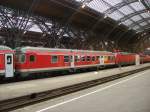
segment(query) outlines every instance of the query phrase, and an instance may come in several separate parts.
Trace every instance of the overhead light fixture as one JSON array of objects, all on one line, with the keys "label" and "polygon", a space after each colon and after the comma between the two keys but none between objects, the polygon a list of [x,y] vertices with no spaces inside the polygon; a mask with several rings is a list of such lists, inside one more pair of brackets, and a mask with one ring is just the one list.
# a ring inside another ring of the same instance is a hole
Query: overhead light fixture
[{"label": "overhead light fixture", "polygon": [[119,25],[123,24],[121,23],[121,22],[117,24]]},{"label": "overhead light fixture", "polygon": [[105,15],[104,18],[107,18],[109,16]]},{"label": "overhead light fixture", "polygon": [[81,7],[81,8],[85,8],[86,6],[84,3]]},{"label": "overhead light fixture", "polygon": [[26,34],[27,32],[28,31],[24,31],[23,34]]}]

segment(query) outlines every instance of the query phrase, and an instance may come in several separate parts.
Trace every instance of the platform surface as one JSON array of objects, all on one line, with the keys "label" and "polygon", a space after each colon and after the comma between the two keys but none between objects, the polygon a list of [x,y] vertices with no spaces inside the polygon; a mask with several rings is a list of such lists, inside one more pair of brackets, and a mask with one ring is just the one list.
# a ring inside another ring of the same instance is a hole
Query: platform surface
[{"label": "platform surface", "polygon": [[5,84],[0,85],[0,101],[3,100],[9,99],[26,95],[29,95],[33,93],[42,92],[47,90],[51,90],[54,89],[71,85],[79,83],[88,81],[105,77],[128,71],[134,70],[140,68],[147,66],[150,66],[150,64],[146,64],[142,65],[136,66],[131,66],[119,68],[108,69],[106,70],[101,70],[97,72],[92,72],[77,74],[73,75],[56,77],[44,79],[32,80],[28,81],[20,82]]},{"label": "platform surface", "polygon": [[54,99],[36,104],[20,109],[13,111],[14,112],[150,112],[150,70],[148,70],[129,76],[110,82],[94,87],[84,90],[74,93],[64,96]]}]

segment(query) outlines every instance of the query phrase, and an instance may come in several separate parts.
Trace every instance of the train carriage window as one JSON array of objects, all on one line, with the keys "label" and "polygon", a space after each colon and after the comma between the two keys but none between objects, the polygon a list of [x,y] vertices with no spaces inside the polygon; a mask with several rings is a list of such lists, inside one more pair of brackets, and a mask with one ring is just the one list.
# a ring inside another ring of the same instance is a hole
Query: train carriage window
[{"label": "train carriage window", "polygon": [[108,56],[108,60],[112,61],[110,60],[112,60],[111,56]]},{"label": "train carriage window", "polygon": [[87,56],[86,60],[89,61],[91,60],[91,57],[89,56]]},{"label": "train carriage window", "polygon": [[78,56],[75,56],[75,62],[79,61],[78,60]]},{"label": "train carriage window", "polygon": [[75,62],[79,62],[80,60],[80,56],[75,56]]},{"label": "train carriage window", "polygon": [[95,61],[95,57],[93,55],[92,60],[93,61]]},{"label": "train carriage window", "polygon": [[81,61],[85,61],[86,58],[84,57],[86,56],[82,56],[81,59]]},{"label": "train carriage window", "polygon": [[114,62],[115,58],[113,55],[113,58],[112,56]]},{"label": "train carriage window", "polygon": [[64,56],[64,62],[69,62],[70,61],[70,57],[68,56]]},{"label": "train carriage window", "polygon": [[104,60],[107,61],[108,61],[108,56],[104,56]]},{"label": "train carriage window", "polygon": [[30,62],[34,62],[35,60],[35,56],[34,55],[30,55]]},{"label": "train carriage window", "polygon": [[12,64],[12,56],[7,56],[7,64]]},{"label": "train carriage window", "polygon": [[70,56],[70,62],[73,62],[73,56]]},{"label": "train carriage window", "polygon": [[99,60],[100,57],[98,56],[96,56],[96,60]]},{"label": "train carriage window", "polygon": [[53,63],[57,63],[58,61],[58,56],[52,56],[51,61]]},{"label": "train carriage window", "polygon": [[25,54],[18,54],[17,57],[16,57],[18,62],[23,63],[24,63],[26,58],[25,59]]},{"label": "train carriage window", "polygon": [[111,61],[114,61],[114,56],[111,56]]}]

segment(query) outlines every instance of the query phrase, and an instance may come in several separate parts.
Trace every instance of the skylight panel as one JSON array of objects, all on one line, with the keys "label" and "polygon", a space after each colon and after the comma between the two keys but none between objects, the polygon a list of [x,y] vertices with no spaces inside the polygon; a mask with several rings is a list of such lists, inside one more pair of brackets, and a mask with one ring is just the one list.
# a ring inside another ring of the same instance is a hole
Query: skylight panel
[{"label": "skylight panel", "polygon": [[150,15],[149,14],[145,12],[146,13],[142,13],[141,16],[144,16],[142,17],[146,18],[150,17]]},{"label": "skylight panel", "polygon": [[142,26],[148,25],[146,24],[148,23],[144,22],[139,24]]},{"label": "skylight panel", "polygon": [[125,24],[127,26],[131,25],[133,22],[131,20],[127,20],[122,23]]},{"label": "skylight panel", "polygon": [[100,0],[94,0],[90,2],[87,6],[97,11],[102,13],[108,9],[111,8],[105,4],[105,3]]},{"label": "skylight panel", "polygon": [[122,0],[103,0],[113,6],[117,4],[122,2]]},{"label": "skylight panel", "polygon": [[138,30],[140,27],[136,25],[137,26],[133,27],[134,30]]},{"label": "skylight panel", "polygon": [[139,11],[145,9],[145,8],[142,3],[138,2],[133,2],[135,3],[131,3],[130,6],[131,6],[137,11]]},{"label": "skylight panel", "polygon": [[82,0],[76,0],[74,1],[80,2],[84,1]]},{"label": "skylight panel", "polygon": [[42,33],[41,29],[36,25],[32,25],[34,26],[28,30],[30,31],[37,32],[41,32]]},{"label": "skylight panel", "polygon": [[138,21],[142,19],[138,14],[137,16],[133,16],[131,19],[134,21]]},{"label": "skylight panel", "polygon": [[133,11],[130,7],[126,6],[123,7],[118,10],[120,11],[126,15],[133,13]]},{"label": "skylight panel", "polygon": [[118,12],[117,13],[116,11],[108,15],[110,17],[114,19],[114,20],[118,20],[124,16]]}]

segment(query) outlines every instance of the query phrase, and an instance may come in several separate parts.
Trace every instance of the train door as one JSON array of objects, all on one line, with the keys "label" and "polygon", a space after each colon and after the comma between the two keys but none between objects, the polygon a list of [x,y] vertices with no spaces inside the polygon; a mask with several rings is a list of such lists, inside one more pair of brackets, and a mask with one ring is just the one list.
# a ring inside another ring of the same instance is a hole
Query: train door
[{"label": "train door", "polygon": [[100,65],[104,65],[104,56],[100,56],[99,60],[100,58]]},{"label": "train door", "polygon": [[140,65],[140,56],[139,55],[135,55],[135,63],[136,65]]},{"label": "train door", "polygon": [[13,58],[13,54],[5,54],[5,77],[13,77],[14,75],[14,67]]},{"label": "train door", "polygon": [[74,62],[75,58],[73,54],[71,57],[71,68],[74,68]]}]

